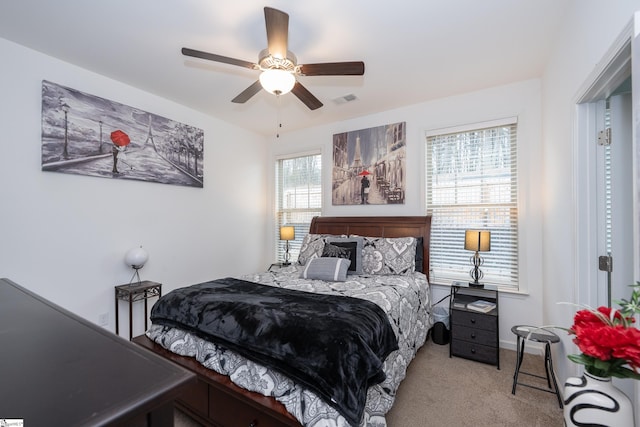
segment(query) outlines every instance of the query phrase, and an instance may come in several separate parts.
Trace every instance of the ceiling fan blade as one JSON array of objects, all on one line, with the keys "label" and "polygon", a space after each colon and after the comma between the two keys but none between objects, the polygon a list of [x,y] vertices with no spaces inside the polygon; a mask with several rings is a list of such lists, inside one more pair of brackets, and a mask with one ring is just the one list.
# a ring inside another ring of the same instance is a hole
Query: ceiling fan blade
[{"label": "ceiling fan blade", "polygon": [[260,91],[262,88],[261,84],[259,80],[258,80],[234,98],[231,102],[238,103],[244,103]]},{"label": "ceiling fan blade", "polygon": [[297,97],[311,110],[315,110],[323,106],[323,104],[301,84],[298,82],[296,82],[291,92]]},{"label": "ceiling fan blade", "polygon": [[360,61],[354,61],[350,62],[319,63],[315,64],[306,64],[300,65],[300,74],[307,76],[334,75],[363,75],[365,67],[364,62]]},{"label": "ceiling fan blade", "polygon": [[267,36],[268,48],[269,53],[274,57],[283,58],[287,58],[288,38],[289,15],[286,13],[273,8],[265,7],[264,10]]},{"label": "ceiling fan blade", "polygon": [[234,65],[251,69],[255,69],[259,68],[256,64],[246,61],[223,56],[206,52],[196,50],[188,48],[182,48],[182,53],[183,55],[224,63]]}]

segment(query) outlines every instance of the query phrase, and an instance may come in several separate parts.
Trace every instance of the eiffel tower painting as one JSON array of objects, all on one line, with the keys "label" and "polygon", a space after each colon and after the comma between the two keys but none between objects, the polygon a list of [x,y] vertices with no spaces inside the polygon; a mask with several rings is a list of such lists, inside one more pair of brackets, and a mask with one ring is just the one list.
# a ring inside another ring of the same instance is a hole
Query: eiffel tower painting
[{"label": "eiffel tower painting", "polygon": [[42,82],[42,170],[125,180],[137,180],[203,188],[204,130],[132,107],[82,92],[47,81]]},{"label": "eiffel tower painting", "polygon": [[392,124],[342,133],[333,135],[332,205],[404,204],[405,196],[406,121]]}]

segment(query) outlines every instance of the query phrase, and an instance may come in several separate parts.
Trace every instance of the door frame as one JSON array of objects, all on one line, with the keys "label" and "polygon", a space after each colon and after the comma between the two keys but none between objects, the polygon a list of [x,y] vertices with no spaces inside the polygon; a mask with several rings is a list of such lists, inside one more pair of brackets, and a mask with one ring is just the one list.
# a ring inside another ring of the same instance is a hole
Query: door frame
[{"label": "door frame", "polygon": [[[596,262],[598,255],[598,206],[597,198],[591,190],[597,185],[596,174],[598,111],[597,102],[605,99],[631,75],[632,61],[638,66],[640,58],[634,58],[632,52],[636,50],[640,51],[640,46],[632,47],[636,36],[636,26],[640,32],[640,14],[636,13],[580,88],[574,98],[572,150],[575,209],[575,220],[574,240],[576,259],[574,264],[576,281],[573,287],[573,303],[595,307],[598,301],[598,277],[600,273]],[[633,150],[635,154],[633,161],[634,191],[634,216],[636,220],[633,225],[634,269],[635,280],[640,280],[640,265],[637,261],[640,250],[640,225],[637,218],[640,214],[640,197],[638,193],[640,186],[640,154],[638,150],[636,123],[640,99],[640,91],[634,90],[632,96],[634,114],[633,131]],[[633,400],[637,419],[640,409],[640,381],[634,381],[634,396],[628,396]],[[574,376],[578,371],[578,365],[572,365]],[[568,352],[577,353],[579,349],[574,345],[573,351]]]},{"label": "door frame", "polygon": [[575,216],[576,220],[574,241],[576,255],[574,296],[573,303],[594,306],[598,303],[597,287],[599,270],[596,262],[598,255],[598,235],[595,231],[598,227],[598,204],[597,199],[591,190],[597,186],[596,160],[597,156],[597,135],[599,123],[597,102],[607,98],[631,74],[631,44],[633,33],[633,21],[630,21],[621,34],[580,89],[574,99],[575,106],[573,122],[574,126],[574,135],[572,139],[574,182],[576,206]]}]

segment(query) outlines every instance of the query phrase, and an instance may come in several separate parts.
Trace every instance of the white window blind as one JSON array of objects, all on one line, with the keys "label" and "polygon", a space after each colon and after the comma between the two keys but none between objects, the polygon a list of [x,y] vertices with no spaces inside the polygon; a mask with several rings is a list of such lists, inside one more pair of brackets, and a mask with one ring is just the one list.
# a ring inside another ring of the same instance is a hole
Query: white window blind
[{"label": "white window blind", "polygon": [[283,262],[286,242],[281,240],[279,234],[280,226],[286,225],[295,227],[295,239],[289,242],[289,250],[291,263],[297,260],[303,238],[308,233],[311,220],[314,216],[320,216],[322,211],[321,155],[317,153],[289,158],[277,159],[276,164],[276,217],[275,242],[277,260]]},{"label": "white window blind", "polygon": [[436,283],[449,284],[453,281],[470,281],[469,271],[473,267],[469,259],[474,253],[464,249],[465,229],[479,229],[491,231],[491,251],[479,253],[484,261],[481,270],[485,276],[480,282],[518,289],[518,223],[517,200],[517,126],[514,120],[498,125],[493,123],[473,129],[467,129],[426,135],[426,193],[427,213],[432,216],[430,255],[431,280]]}]

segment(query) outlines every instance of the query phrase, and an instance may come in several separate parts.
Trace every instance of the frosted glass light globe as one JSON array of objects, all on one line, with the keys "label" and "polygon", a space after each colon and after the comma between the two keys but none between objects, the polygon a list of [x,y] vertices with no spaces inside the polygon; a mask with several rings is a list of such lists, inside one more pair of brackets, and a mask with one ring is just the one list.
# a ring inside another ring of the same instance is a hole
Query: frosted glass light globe
[{"label": "frosted glass light globe", "polygon": [[292,90],[296,82],[296,80],[292,73],[288,71],[279,69],[270,69],[263,71],[259,77],[262,87],[267,91],[273,94],[280,95],[284,95]]},{"label": "frosted glass light globe", "polygon": [[126,252],[125,257],[125,263],[135,269],[139,269],[144,266],[148,259],[148,252],[141,247],[133,248]]}]

